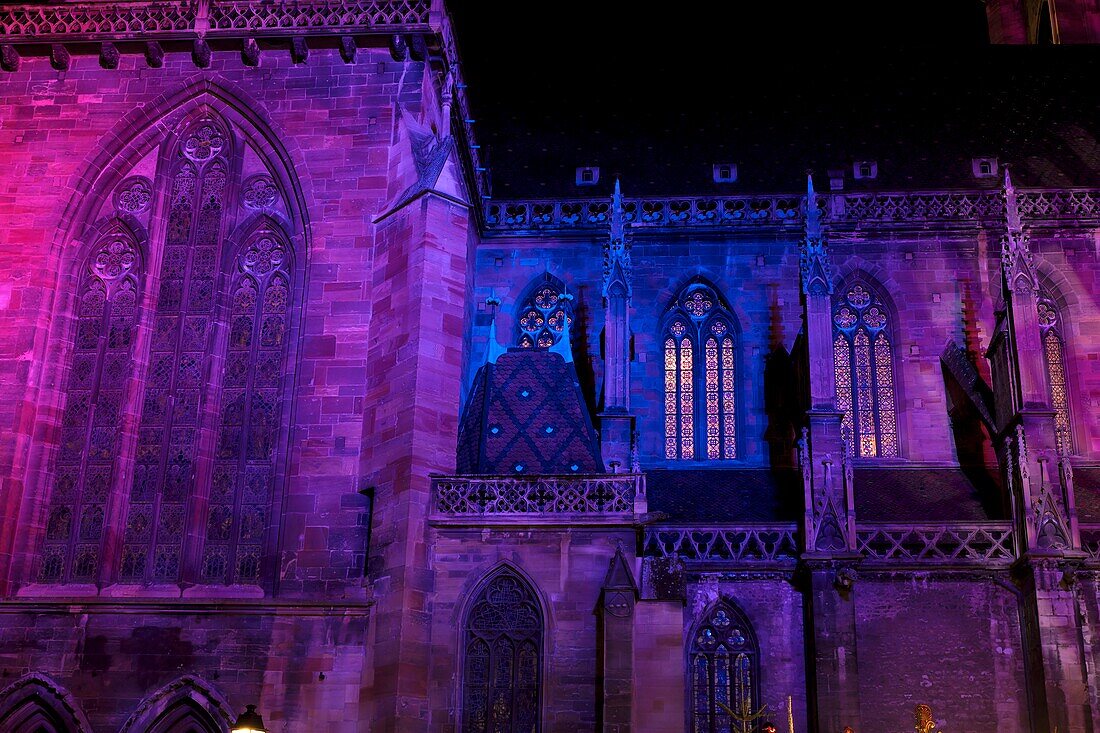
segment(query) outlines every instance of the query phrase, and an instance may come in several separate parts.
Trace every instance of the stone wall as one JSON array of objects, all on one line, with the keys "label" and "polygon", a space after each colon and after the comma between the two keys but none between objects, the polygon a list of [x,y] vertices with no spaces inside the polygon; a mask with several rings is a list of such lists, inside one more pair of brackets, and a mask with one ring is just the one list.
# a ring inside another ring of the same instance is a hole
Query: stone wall
[{"label": "stone wall", "polygon": [[862,723],[867,730],[900,733],[912,729],[913,708],[920,703],[931,704],[936,719],[948,730],[1003,731],[1029,731],[1028,695],[1024,679],[1024,654],[1021,638],[1020,602],[1012,589],[989,581],[956,580],[916,574],[861,578],[856,587],[858,668]]},{"label": "stone wall", "polygon": [[[705,277],[727,298],[741,328],[738,424],[743,461],[753,464],[769,463],[773,451],[769,443],[789,430],[776,419],[778,398],[790,385],[768,383],[776,359],[785,361],[801,328],[798,264],[799,231],[755,235],[654,234],[637,229],[632,254],[634,273],[631,325],[634,336],[631,407],[637,414],[643,467],[663,465],[663,379],[659,332],[661,318],[681,287],[695,276]],[[863,272],[881,285],[892,309],[901,458],[924,463],[954,463],[956,459],[940,356],[949,338],[981,357],[988,346],[994,323],[994,306],[1000,300],[999,231],[875,231],[874,224],[857,231],[830,234],[835,281]],[[500,342],[515,345],[518,302],[529,283],[546,272],[561,278],[576,297],[577,322],[573,342],[582,384],[595,403],[601,382],[600,336],[604,314],[601,293],[601,239],[588,237],[488,238],[478,248],[473,296],[479,304],[492,294],[504,301],[496,323]],[[1064,304],[1078,455],[1093,460],[1100,456],[1100,423],[1092,417],[1100,398],[1100,353],[1092,337],[1100,328],[1100,310],[1090,296],[1099,275],[1094,232],[1067,233],[1036,229],[1031,238],[1041,273]],[[490,318],[482,304],[472,324],[471,347],[474,356],[466,384],[484,352]]]}]

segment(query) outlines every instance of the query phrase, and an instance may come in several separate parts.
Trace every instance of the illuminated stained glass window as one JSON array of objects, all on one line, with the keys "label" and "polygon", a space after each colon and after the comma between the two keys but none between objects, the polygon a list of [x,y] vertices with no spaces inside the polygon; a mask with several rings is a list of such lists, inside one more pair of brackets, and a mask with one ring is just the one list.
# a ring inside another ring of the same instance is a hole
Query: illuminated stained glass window
[{"label": "illuminated stained glass window", "polygon": [[503,571],[493,576],[478,595],[467,616],[464,633],[462,696],[463,701],[461,730],[465,733],[536,733],[540,728],[539,699],[543,622],[541,611],[533,591],[525,581],[513,572]]},{"label": "illuminated stained glass window", "polygon": [[735,338],[731,329],[732,318],[720,304],[713,290],[703,284],[694,284],[684,291],[668,319],[663,340],[665,380],[665,457],[672,460],[716,460],[736,458]]},{"label": "illuminated stained glass window", "polygon": [[209,392],[204,371],[215,314],[215,292],[221,251],[224,207],[230,169],[228,135],[218,122],[206,118],[193,124],[184,134],[172,165],[168,204],[168,222],[151,344],[150,362],[144,395],[121,561],[121,578],[125,581],[175,582],[179,580],[188,501],[193,492],[204,396]]},{"label": "illuminated stained glass window", "polygon": [[557,280],[547,276],[530,294],[523,302],[519,312],[518,323],[518,343],[520,347],[546,349],[555,344],[561,337],[567,323],[572,326],[573,318],[571,302],[573,297],[564,292],[564,288]]},{"label": "illuminated stained glass window", "polygon": [[[761,711],[759,679],[759,654],[754,635],[744,615],[730,603],[722,601],[710,608],[697,625],[690,640],[689,669],[691,732],[696,733],[731,733],[755,729],[755,720]],[[742,718],[749,727],[743,728]]]},{"label": "illuminated stained glass window", "polygon": [[896,403],[892,346],[888,311],[881,299],[870,286],[857,283],[845,288],[833,311],[834,337],[834,364],[837,393],[837,407],[844,414],[842,428],[850,450],[862,457],[897,457],[898,450]]},{"label": "illuminated stained glass window", "polygon": [[83,269],[77,307],[74,351],[67,386],[59,452],[38,576],[44,582],[95,582],[99,572],[106,506],[120,444],[118,427],[126,385],[130,376],[132,347],[136,328],[136,306],[142,278],[138,248],[126,228],[119,224],[100,239]]},{"label": "illuminated stained glass window", "polygon": [[1052,299],[1047,294],[1041,294],[1037,304],[1042,344],[1050,390],[1051,405],[1055,411],[1055,429],[1066,450],[1072,449],[1071,417],[1070,415],[1063,330],[1059,312]]}]

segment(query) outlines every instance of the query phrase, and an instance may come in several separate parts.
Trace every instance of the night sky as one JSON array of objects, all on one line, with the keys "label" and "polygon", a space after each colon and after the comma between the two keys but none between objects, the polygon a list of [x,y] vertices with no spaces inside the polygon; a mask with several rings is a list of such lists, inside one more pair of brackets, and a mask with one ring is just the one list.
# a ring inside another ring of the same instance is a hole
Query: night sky
[{"label": "night sky", "polygon": [[[538,23],[509,22],[506,4],[469,0],[451,0],[480,145],[491,169],[494,197],[600,195],[617,174],[629,193],[652,194],[798,190],[806,170],[849,169],[855,160],[876,160],[879,166],[878,188],[973,188],[969,159],[987,154],[1012,163],[1024,185],[1100,185],[1100,83],[1100,55],[1095,48],[989,47],[982,4],[976,0],[926,0],[908,5],[909,17],[899,20],[897,3],[825,1],[806,11],[796,3],[670,3],[661,13],[618,2],[559,2],[539,4]],[[573,184],[576,166],[600,165],[602,186],[580,190]],[[740,176],[736,184],[717,186],[710,178],[713,163],[737,163]]]}]

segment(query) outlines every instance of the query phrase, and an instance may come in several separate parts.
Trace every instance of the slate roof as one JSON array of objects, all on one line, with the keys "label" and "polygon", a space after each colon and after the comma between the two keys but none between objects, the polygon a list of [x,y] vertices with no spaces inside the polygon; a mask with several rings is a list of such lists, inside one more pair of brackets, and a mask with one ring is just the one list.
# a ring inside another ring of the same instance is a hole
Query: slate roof
[{"label": "slate roof", "polygon": [[[746,469],[662,469],[646,471],[649,510],[667,513],[672,522],[711,523],[764,522],[798,522],[801,518],[803,489],[798,473],[792,470]],[[881,467],[855,469],[857,518],[864,521],[894,522],[983,521],[1004,518],[1000,508],[999,487],[992,476],[979,473],[970,475],[959,469]]]},{"label": "slate roof", "polygon": [[1086,467],[1076,467],[1073,471],[1073,480],[1078,521],[1082,523],[1100,523],[1100,466],[1090,466]]},{"label": "slate roof", "polygon": [[[997,187],[999,178],[974,178],[970,159],[989,155],[1011,163],[1017,186],[1100,186],[1100,58],[1091,47],[1046,49],[968,46],[963,38],[932,38],[931,33],[967,22],[956,10],[981,6],[956,0],[919,3],[900,25],[881,14],[888,4],[867,3],[857,12],[850,2],[789,6],[785,4],[708,4],[693,11],[661,12],[659,23],[648,13],[627,12],[618,4],[587,3],[571,14],[567,4],[519,31],[493,24],[501,17],[493,3],[453,2],[480,152],[491,173],[493,198],[609,197],[616,174],[622,177],[624,196],[711,195],[803,191],[805,170],[813,169],[821,191],[828,191],[827,170],[846,169],[845,191],[943,189]],[[711,176],[713,164],[737,163],[740,178],[733,184],[716,184]],[[600,182],[589,188],[575,185],[577,166],[600,166]],[[854,162],[876,160],[879,176],[873,181],[853,180]],[[847,28],[851,21],[871,14],[882,27]],[[759,35],[770,39],[764,48],[740,38]],[[903,29],[923,14],[926,22],[921,29]]]},{"label": "slate roof", "polygon": [[999,483],[993,475],[983,472],[968,472],[952,468],[876,468],[863,467],[855,469],[856,496],[855,500],[857,520],[889,522],[985,521],[1005,518],[1001,506]]},{"label": "slate roof", "polygon": [[796,522],[800,519],[802,502],[802,486],[797,472],[792,470],[774,471],[767,469],[671,469],[645,471],[649,511],[660,511],[669,515],[669,521],[700,523],[763,522]]},{"label": "slate roof", "polygon": [[457,468],[460,474],[522,475],[538,474],[588,474],[604,472],[597,436],[585,405],[573,364],[567,362],[558,354],[536,349],[511,349],[494,363],[486,364],[478,371],[460,423]]}]

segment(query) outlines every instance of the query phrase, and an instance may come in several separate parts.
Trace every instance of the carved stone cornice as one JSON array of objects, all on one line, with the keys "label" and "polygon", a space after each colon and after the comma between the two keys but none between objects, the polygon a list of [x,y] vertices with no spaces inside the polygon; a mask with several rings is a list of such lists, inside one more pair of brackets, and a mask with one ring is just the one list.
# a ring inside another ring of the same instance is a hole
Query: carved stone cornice
[{"label": "carved stone cornice", "polygon": [[[847,193],[819,194],[821,222],[835,229],[880,226],[887,227],[931,224],[999,228],[1005,224],[1005,204],[1003,194],[995,189],[978,191]],[[627,197],[622,201],[623,221],[633,226],[635,232],[649,228],[730,230],[787,229],[805,226],[806,198],[799,194],[749,194],[737,196],[673,197]],[[608,199],[561,199],[491,200],[485,207],[486,234],[522,235],[550,232],[562,233],[606,230],[612,213]],[[1036,224],[1093,225],[1100,220],[1100,189],[1017,189],[1016,194],[1021,221]]]},{"label": "carved stone cornice", "polygon": [[70,41],[171,40],[196,38],[271,37],[297,35],[391,34],[397,32],[430,32],[431,0],[275,0],[271,2],[256,0],[155,0],[151,2],[131,1],[10,5],[0,12],[0,38],[6,43],[50,43]]}]

